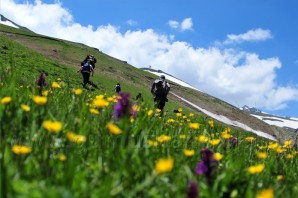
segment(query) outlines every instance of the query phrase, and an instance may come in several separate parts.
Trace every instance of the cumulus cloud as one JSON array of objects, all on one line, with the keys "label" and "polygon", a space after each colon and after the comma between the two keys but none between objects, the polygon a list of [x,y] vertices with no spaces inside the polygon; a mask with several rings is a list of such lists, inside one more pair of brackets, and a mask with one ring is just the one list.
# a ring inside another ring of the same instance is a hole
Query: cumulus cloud
[{"label": "cumulus cloud", "polygon": [[[28,28],[38,33],[86,44],[97,48],[105,53],[120,59],[125,60],[129,63],[137,67],[147,67],[150,65],[155,69],[160,69],[175,76],[205,92],[237,106],[246,105],[264,107],[270,110],[277,109],[286,108],[288,101],[297,101],[298,95],[298,87],[292,86],[279,86],[276,82],[276,73],[278,69],[281,69],[282,65],[278,57],[260,58],[258,54],[238,50],[231,48],[219,48],[215,46],[211,46],[207,48],[195,48],[189,43],[175,40],[173,35],[161,34],[151,29],[132,31],[132,30],[121,33],[116,25],[108,24],[97,27],[90,26],[83,26],[75,22],[68,10],[62,7],[60,3],[49,4],[43,3],[39,0],[33,4],[27,3],[22,4],[12,0],[3,0],[2,6],[3,15],[19,24]],[[255,29],[239,35],[228,35],[226,42],[232,42],[255,41],[268,39],[272,37],[270,30]],[[189,18],[180,23],[176,21],[169,21],[170,27],[189,29],[192,27],[192,20]]]},{"label": "cumulus cloud", "polygon": [[231,34],[227,35],[228,38],[222,43],[224,44],[232,44],[236,43],[249,42],[262,41],[273,38],[273,37],[270,30],[266,30],[260,28],[256,29],[250,30],[245,33],[236,35],[237,34]]},{"label": "cumulus cloud", "polygon": [[137,21],[131,19],[126,22],[126,23],[131,26],[134,26],[138,24]]},{"label": "cumulus cloud", "polygon": [[180,29],[181,31],[192,30],[193,23],[192,22],[192,18],[188,18],[184,19],[181,23],[177,22],[179,21],[173,20],[168,21],[168,24],[171,28],[176,29]]}]

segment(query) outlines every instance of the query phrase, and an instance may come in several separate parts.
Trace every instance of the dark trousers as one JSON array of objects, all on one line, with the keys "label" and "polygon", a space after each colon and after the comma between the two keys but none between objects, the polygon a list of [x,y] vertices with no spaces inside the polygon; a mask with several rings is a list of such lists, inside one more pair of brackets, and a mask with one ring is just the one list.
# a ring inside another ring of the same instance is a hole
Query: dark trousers
[{"label": "dark trousers", "polygon": [[90,78],[90,73],[86,72],[82,72],[83,79],[83,83],[84,87],[87,83],[90,84],[91,84],[89,80]]}]

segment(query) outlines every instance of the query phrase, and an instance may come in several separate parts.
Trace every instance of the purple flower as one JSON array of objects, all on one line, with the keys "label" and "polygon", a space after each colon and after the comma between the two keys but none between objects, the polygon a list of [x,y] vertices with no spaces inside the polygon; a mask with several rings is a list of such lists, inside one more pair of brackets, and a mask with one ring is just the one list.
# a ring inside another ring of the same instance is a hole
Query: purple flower
[{"label": "purple flower", "polygon": [[129,98],[130,100],[130,94],[128,93],[120,92],[118,98],[117,97],[117,102],[114,107],[113,114],[114,118],[118,119],[123,117],[127,115],[130,115],[134,117],[137,115],[138,111],[135,105],[136,104],[130,103]]},{"label": "purple flower", "polygon": [[196,174],[203,175],[205,176],[209,184],[211,184],[212,180],[212,178],[217,171],[217,168],[218,162],[215,158],[214,160],[213,153],[214,155],[213,151],[210,150],[206,148],[207,149],[202,149],[200,153],[201,155],[201,160],[199,164],[197,165]]},{"label": "purple flower", "polygon": [[197,198],[199,193],[198,184],[196,182],[190,181],[192,182],[189,182],[188,186],[188,190],[186,196],[186,198]]},{"label": "purple flower", "polygon": [[230,139],[230,142],[233,148],[234,147],[235,147],[237,143],[237,138],[233,137]]}]

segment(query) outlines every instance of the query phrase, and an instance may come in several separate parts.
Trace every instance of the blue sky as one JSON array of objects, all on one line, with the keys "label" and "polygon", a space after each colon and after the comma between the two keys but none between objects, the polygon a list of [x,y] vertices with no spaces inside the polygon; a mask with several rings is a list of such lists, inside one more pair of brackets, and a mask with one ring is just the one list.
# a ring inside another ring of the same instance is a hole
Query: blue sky
[{"label": "blue sky", "polygon": [[203,91],[239,107],[247,105],[256,107],[266,112],[277,115],[298,117],[298,1],[292,0],[285,1],[275,0],[203,0],[88,0],[81,1],[65,0],[40,0],[36,1],[28,0],[0,0],[0,10],[3,15],[17,23],[26,27],[38,33],[87,44],[117,58],[124,60],[137,67],[150,67],[165,71]]}]

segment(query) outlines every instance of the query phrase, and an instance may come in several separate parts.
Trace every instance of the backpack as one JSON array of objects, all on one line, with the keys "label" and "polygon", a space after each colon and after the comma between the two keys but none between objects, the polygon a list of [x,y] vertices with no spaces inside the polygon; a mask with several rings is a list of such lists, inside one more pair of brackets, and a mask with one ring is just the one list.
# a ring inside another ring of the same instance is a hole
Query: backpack
[{"label": "backpack", "polygon": [[82,65],[82,69],[81,72],[88,72],[89,73],[90,72],[92,67],[90,63],[88,61],[86,62]]},{"label": "backpack", "polygon": [[155,83],[155,87],[154,91],[155,95],[166,95],[168,91],[168,86],[166,81],[164,80],[158,80],[153,83]]},{"label": "backpack", "polygon": [[115,90],[118,94],[121,90],[121,89],[120,85],[116,85]]}]

